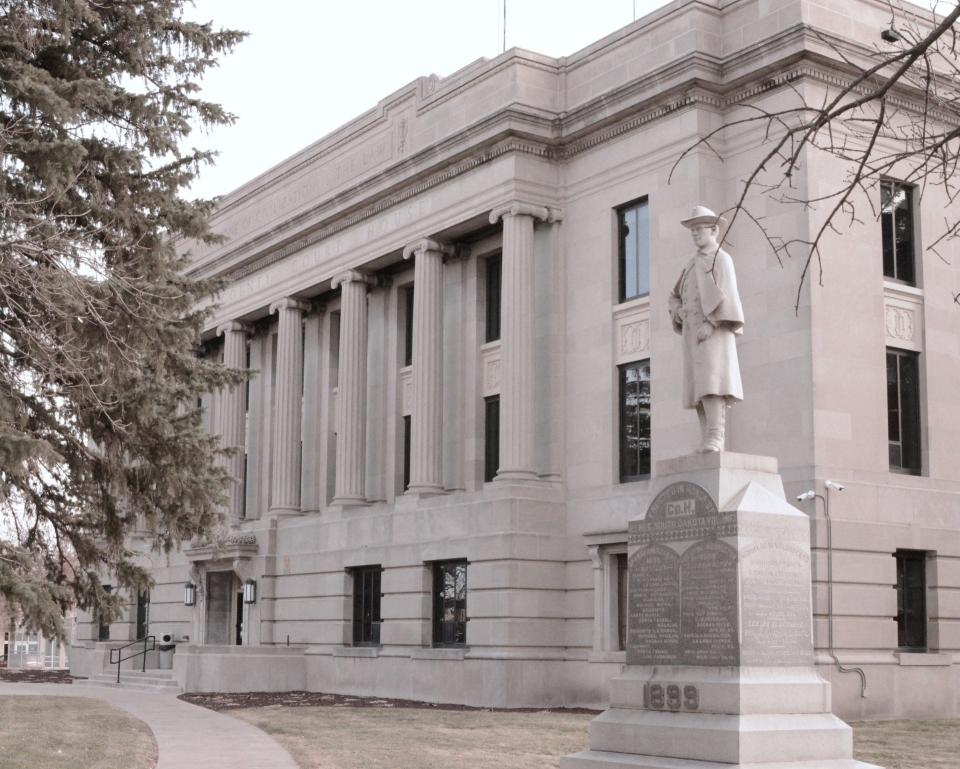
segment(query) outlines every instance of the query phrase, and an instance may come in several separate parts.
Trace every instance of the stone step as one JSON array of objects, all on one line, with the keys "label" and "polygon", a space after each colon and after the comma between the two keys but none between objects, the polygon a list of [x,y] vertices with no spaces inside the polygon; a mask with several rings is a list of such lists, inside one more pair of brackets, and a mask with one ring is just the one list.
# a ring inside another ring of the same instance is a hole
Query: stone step
[{"label": "stone step", "polygon": [[116,672],[108,672],[96,673],[87,679],[79,679],[74,681],[74,685],[104,687],[156,692],[178,693],[182,691],[180,686],[169,671],[150,671],[144,672],[121,671],[120,682],[117,682]]},{"label": "stone step", "polygon": [[874,765],[861,762],[851,758],[813,761],[781,762],[762,764],[753,763],[746,765],[629,754],[590,750],[562,757],[560,761],[560,769],[741,769],[821,769],[882,769]]}]

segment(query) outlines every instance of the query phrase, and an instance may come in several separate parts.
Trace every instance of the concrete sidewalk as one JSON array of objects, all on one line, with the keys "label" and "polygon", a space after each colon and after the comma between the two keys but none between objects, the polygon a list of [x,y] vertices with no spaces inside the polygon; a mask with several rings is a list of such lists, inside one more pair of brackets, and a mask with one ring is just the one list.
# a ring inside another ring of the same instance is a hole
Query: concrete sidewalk
[{"label": "concrete sidewalk", "polygon": [[128,712],[146,723],[154,734],[159,751],[158,769],[299,769],[288,752],[264,732],[245,722],[183,701],[169,695],[116,689],[53,684],[0,683],[0,697],[23,695],[37,695],[92,698],[101,700]]}]

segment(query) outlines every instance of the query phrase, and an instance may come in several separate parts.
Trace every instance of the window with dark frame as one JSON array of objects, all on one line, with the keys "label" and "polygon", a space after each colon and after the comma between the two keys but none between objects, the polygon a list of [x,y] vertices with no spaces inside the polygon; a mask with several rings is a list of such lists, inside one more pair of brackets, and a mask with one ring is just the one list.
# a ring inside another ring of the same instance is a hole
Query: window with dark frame
[{"label": "window with dark frame", "polygon": [[499,395],[495,395],[484,398],[484,481],[489,482],[493,481],[499,469],[499,446],[500,422]]},{"label": "window with dark frame", "polygon": [[501,307],[502,257],[498,255],[489,257],[486,261],[485,292],[485,343],[501,339]]},{"label": "window with dark frame", "polygon": [[646,198],[617,208],[619,251],[618,259],[619,267],[619,298],[621,302],[649,294],[650,250],[648,204]]},{"label": "window with dark frame", "polygon": [[[98,609],[97,614],[98,636],[98,641],[110,641],[110,623],[104,622]],[[108,594],[112,592],[112,585],[103,585],[103,590]]]},{"label": "window with dark frame", "polygon": [[353,646],[376,646],[380,645],[381,609],[381,578],[382,568],[379,564],[351,569],[353,577]]},{"label": "window with dark frame", "polygon": [[913,203],[913,187],[891,181],[881,181],[881,220],[884,276],[896,280],[912,285],[916,285],[915,252],[915,233]]},{"label": "window with dark frame", "polygon": [[402,292],[404,311],[404,334],[403,365],[408,366],[412,364],[413,352],[413,327],[414,287],[412,284],[402,288]]},{"label": "window with dark frame", "polygon": [[618,628],[618,650],[625,650],[627,645],[628,589],[628,570],[627,553],[617,553],[615,557],[617,574],[617,606]]},{"label": "window with dark frame", "polygon": [[403,429],[403,453],[402,476],[402,485],[403,491],[408,490],[410,483],[411,459],[411,436],[412,424],[411,415],[406,415],[402,417]]},{"label": "window with dark frame", "polygon": [[[244,423],[244,451],[243,460],[242,491],[240,497],[240,504],[239,517],[244,520],[247,516],[247,498],[250,430],[249,425],[250,387],[250,377],[246,378],[244,386],[244,408],[245,412]],[[245,348],[245,368],[248,372],[251,367],[251,346],[248,338]]]},{"label": "window with dark frame", "polygon": [[889,463],[891,470],[913,474],[921,474],[920,398],[919,377],[919,354],[888,347],[886,355],[887,375]]},{"label": "window with dark frame", "polygon": [[627,364],[619,367],[619,392],[620,482],[630,482],[650,477],[651,457],[650,397],[650,361],[646,360]]},{"label": "window with dark frame", "polygon": [[895,554],[897,569],[897,611],[898,645],[902,650],[927,651],[926,565],[927,552],[923,551],[905,550],[897,550]]},{"label": "window with dark frame", "polygon": [[149,617],[150,595],[149,590],[143,590],[138,592],[137,598],[136,615],[136,639],[141,639],[147,636],[149,625]]},{"label": "window with dark frame", "polygon": [[467,562],[463,560],[437,562],[433,564],[433,589],[434,593],[433,608],[433,645],[439,647],[457,647],[466,645],[466,634]]}]

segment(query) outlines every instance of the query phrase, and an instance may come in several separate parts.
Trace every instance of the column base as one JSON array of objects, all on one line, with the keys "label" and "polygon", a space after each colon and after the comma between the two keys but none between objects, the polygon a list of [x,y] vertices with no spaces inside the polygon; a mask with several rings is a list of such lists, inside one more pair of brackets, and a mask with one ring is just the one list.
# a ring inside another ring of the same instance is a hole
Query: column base
[{"label": "column base", "polygon": [[300,508],[280,507],[273,507],[268,510],[266,517],[282,517],[299,516],[303,514],[303,512]]},{"label": "column base", "polygon": [[412,483],[403,494],[407,495],[430,496],[441,495],[447,493],[445,488],[440,485],[426,484],[415,484]]},{"label": "column base", "polygon": [[349,507],[350,506],[366,506],[370,503],[364,496],[336,496],[330,503],[331,506]]},{"label": "column base", "polygon": [[536,472],[528,470],[500,470],[494,478],[494,483],[517,484],[535,484],[540,485],[546,482]]}]

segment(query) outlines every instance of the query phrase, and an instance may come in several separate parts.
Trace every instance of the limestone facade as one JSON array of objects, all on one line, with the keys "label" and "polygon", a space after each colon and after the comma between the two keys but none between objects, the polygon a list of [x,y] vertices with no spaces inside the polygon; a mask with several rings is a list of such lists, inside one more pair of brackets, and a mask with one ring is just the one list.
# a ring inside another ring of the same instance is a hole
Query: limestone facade
[{"label": "limestone facade", "polygon": [[[493,706],[606,706],[609,679],[623,670],[618,567],[626,550],[628,521],[644,514],[654,479],[620,481],[620,371],[640,360],[650,365],[650,468],[697,445],[697,417],[680,406],[680,344],[666,311],[670,288],[693,249],[681,221],[698,202],[720,211],[735,203],[741,180],[763,152],[760,126],[720,136],[726,163],[704,148],[673,167],[681,152],[748,104],[774,108],[800,91],[813,99],[837,80],[839,49],[864,57],[890,21],[889,4],[875,0],[679,0],[568,57],[556,59],[517,49],[469,65],[445,78],[423,77],[387,97],[374,108],[224,198],[212,222],[225,241],[209,248],[189,243],[194,275],[227,278],[207,333],[207,353],[256,371],[248,387],[204,398],[208,428],[242,450],[228,465],[237,478],[226,537],[218,543],[193,543],[169,557],[146,553],[157,583],[150,597],[150,632],[179,638],[173,669],[188,690],[309,689]],[[728,416],[727,449],[777,458],[789,499],[811,488],[827,500],[832,526],[832,614],[828,612],[827,521],[819,498],[798,504],[811,520],[814,646],[819,670],[833,685],[834,710],[846,719],[958,714],[960,625],[960,338],[953,295],[960,286],[960,248],[948,263],[918,246],[916,286],[883,278],[881,223],[868,218],[826,243],[823,283],[797,292],[801,263],[778,264],[757,230],[740,219],[725,243],[735,261],[747,326],[738,345],[746,398]],[[914,476],[889,469],[887,349],[918,353],[922,466]],[[620,301],[618,210],[642,200],[649,215],[649,293]],[[926,651],[898,648],[897,550],[924,554]],[[354,644],[357,577],[365,567],[378,567],[377,643]],[[809,236],[815,214],[757,199],[754,210],[783,238]],[[918,237],[942,227],[943,204],[932,190],[913,209]],[[809,194],[841,171],[811,154],[799,180]],[[437,610],[455,621],[465,609],[465,643],[436,644]],[[466,578],[437,609],[437,564],[466,563],[441,573]],[[498,473],[488,482],[489,418],[499,410]],[[78,656],[93,649],[96,625],[82,625]],[[861,676],[839,673],[831,651],[842,664],[862,669],[870,696],[861,698]],[[256,602],[244,604],[237,596],[248,579],[256,584]],[[491,338],[487,314],[499,304],[499,333]],[[196,585],[196,603],[184,605],[186,582]],[[500,303],[486,296],[497,274]],[[843,482],[843,492],[824,488],[826,479]]]}]

